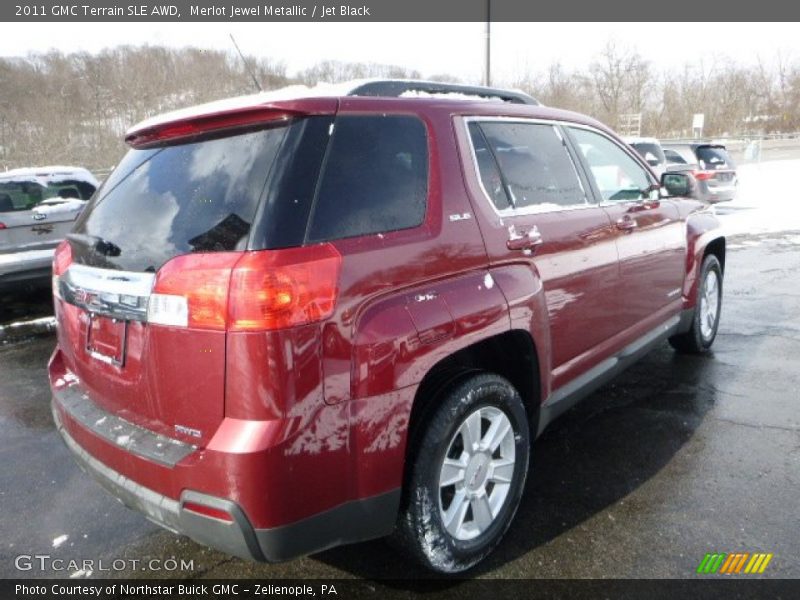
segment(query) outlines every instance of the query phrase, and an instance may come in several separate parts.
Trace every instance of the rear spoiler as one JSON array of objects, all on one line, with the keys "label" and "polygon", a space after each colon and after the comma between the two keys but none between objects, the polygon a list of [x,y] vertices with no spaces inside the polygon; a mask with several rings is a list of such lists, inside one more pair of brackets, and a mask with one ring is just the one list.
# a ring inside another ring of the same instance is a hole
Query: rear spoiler
[{"label": "rear spoiler", "polygon": [[147,121],[131,129],[125,136],[125,142],[130,146],[137,149],[150,147],[172,142],[184,141],[199,135],[234,130],[241,130],[268,123],[285,121],[302,116],[336,114],[339,102],[334,98],[314,98],[290,101],[281,101],[251,106],[222,109],[211,112],[191,114],[174,118],[165,117],[162,121],[155,120]]}]

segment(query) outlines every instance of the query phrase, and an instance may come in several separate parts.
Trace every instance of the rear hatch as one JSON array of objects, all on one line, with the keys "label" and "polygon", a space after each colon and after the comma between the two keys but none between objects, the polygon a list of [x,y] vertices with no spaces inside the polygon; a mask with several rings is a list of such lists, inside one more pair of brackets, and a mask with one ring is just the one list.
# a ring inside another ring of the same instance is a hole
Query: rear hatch
[{"label": "rear hatch", "polygon": [[96,186],[82,179],[71,178],[68,173],[56,178],[47,172],[38,174],[32,170],[29,174],[22,176],[8,176],[0,178],[0,265],[10,271],[17,265],[21,268],[40,260],[47,264],[56,246],[73,226]]},{"label": "rear hatch", "polygon": [[731,188],[736,185],[736,168],[724,145],[710,144],[707,145],[700,145],[695,148],[695,153],[700,170],[695,174],[697,178],[705,181],[710,188]]},{"label": "rear hatch", "polygon": [[[55,258],[59,346],[67,368],[74,374],[89,397],[102,408],[153,431],[200,445],[207,443],[225,415],[225,360],[229,286],[240,260],[261,256],[256,250],[297,245],[302,241],[318,167],[322,160],[332,116],[313,116],[261,109],[257,115],[222,116],[195,123],[168,124],[135,137],[135,144],[91,201]],[[324,112],[335,112],[335,100]]]}]

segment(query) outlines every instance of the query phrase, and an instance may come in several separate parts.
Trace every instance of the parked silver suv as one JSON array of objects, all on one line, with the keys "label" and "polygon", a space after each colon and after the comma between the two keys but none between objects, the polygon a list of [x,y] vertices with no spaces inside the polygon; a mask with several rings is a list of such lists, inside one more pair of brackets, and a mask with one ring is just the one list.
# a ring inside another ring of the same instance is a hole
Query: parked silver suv
[{"label": "parked silver suv", "polygon": [[26,285],[49,282],[53,252],[58,243],[63,240],[98,185],[94,176],[85,168],[57,166],[51,167],[16,169],[0,174],[0,289],[11,289]]},{"label": "parked silver suv", "polygon": [[733,200],[736,194],[738,182],[736,166],[730,157],[725,146],[719,143],[699,142],[663,142],[662,145],[667,162],[667,171],[684,171],[690,169],[695,181],[695,185],[691,195],[696,198],[711,203],[716,203]]}]

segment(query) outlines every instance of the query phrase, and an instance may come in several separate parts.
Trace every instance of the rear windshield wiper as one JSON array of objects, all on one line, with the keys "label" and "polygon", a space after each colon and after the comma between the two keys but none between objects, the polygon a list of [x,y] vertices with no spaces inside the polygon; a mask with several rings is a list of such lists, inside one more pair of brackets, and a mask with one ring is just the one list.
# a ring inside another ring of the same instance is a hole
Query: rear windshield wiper
[{"label": "rear windshield wiper", "polygon": [[71,233],[66,236],[70,240],[84,245],[100,255],[105,256],[118,257],[121,253],[121,248],[112,242],[103,239],[97,236],[93,236],[84,234]]}]

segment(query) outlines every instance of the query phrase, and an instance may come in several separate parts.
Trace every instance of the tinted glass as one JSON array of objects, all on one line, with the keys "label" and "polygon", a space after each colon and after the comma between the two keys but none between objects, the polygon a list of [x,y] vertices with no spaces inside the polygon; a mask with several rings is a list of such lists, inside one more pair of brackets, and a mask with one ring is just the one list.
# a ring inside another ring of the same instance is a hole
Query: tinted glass
[{"label": "tinted glass", "polygon": [[664,150],[665,157],[667,162],[675,164],[687,164],[687,161],[683,159],[680,154],[673,150],[665,149]]},{"label": "tinted glass", "polygon": [[501,175],[494,157],[486,142],[485,138],[478,124],[473,122],[469,124],[469,131],[482,184],[487,193],[497,209],[502,210],[510,207],[511,203],[504,187]]},{"label": "tinted glass", "polygon": [[156,270],[172,257],[184,253],[244,249],[258,203],[270,169],[287,129],[283,126],[234,136],[147,150],[131,150],[87,209],[70,236],[77,260],[88,264],[135,271]]},{"label": "tinted glass", "polygon": [[91,196],[95,189],[93,185],[80,181],[66,180],[44,185],[31,181],[20,181],[11,180],[0,182],[0,212],[6,212],[30,210],[44,200],[53,199],[73,199],[86,200]]},{"label": "tinted glass", "polygon": [[701,168],[708,170],[731,169],[736,168],[724,147],[708,146],[700,146],[695,151]]},{"label": "tinted glass", "polygon": [[569,128],[590,169],[592,175],[603,200],[609,201],[646,199],[649,195],[652,183],[644,168],[640,165],[619,146],[603,135],[582,128]]},{"label": "tinted glass", "polygon": [[310,241],[321,241],[403,229],[420,225],[424,219],[426,208],[428,169],[427,137],[425,127],[418,118],[407,116],[344,116],[336,119],[332,140],[312,214],[312,220],[308,236]]},{"label": "tinted glass", "polygon": [[664,153],[662,149],[659,145],[650,143],[633,143],[632,146],[645,161],[652,166],[657,166],[665,163],[666,162]]},{"label": "tinted glass", "polygon": [[504,183],[514,208],[534,207],[544,210],[556,209],[565,206],[585,204],[587,200],[572,160],[553,126],[539,124],[486,122],[479,124],[502,172]]}]

